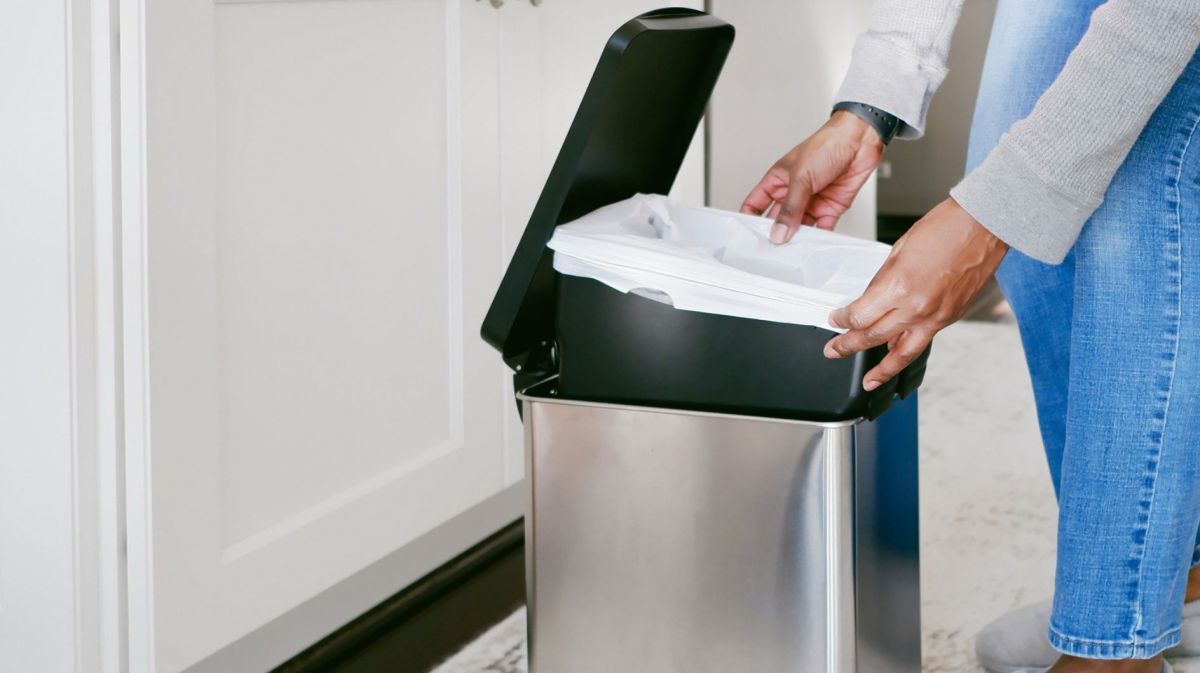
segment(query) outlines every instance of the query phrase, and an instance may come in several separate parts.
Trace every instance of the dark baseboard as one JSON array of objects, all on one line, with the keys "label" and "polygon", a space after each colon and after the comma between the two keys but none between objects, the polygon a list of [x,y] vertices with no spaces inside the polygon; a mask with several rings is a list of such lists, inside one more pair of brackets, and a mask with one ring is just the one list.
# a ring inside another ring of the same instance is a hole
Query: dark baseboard
[{"label": "dark baseboard", "polygon": [[523,523],[517,521],[372,609],[277,668],[271,673],[426,673],[522,605],[525,597]]}]

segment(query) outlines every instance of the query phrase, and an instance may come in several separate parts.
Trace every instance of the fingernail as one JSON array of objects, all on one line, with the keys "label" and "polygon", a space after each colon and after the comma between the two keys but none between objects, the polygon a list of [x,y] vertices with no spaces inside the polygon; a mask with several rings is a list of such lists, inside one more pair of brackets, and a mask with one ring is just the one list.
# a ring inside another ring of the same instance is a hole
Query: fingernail
[{"label": "fingernail", "polygon": [[838,359],[842,357],[839,352],[834,349],[832,343],[827,343],[824,348],[823,352],[825,357],[832,359]]},{"label": "fingernail", "polygon": [[868,380],[864,382],[864,390],[868,392],[872,391],[878,388],[881,384],[881,382],[876,380]]},{"label": "fingernail", "polygon": [[780,244],[784,243],[787,235],[788,226],[780,222],[776,222],[771,228],[770,237],[771,243]]}]

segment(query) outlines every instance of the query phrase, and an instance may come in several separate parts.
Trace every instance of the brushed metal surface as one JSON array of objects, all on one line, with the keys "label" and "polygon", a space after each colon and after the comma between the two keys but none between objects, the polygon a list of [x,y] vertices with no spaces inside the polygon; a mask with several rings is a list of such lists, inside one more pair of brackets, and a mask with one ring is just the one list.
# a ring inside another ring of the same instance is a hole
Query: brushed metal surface
[{"label": "brushed metal surface", "polygon": [[917,393],[897,402],[879,420],[855,426],[855,566],[857,670],[862,673],[921,673],[921,662],[918,473]]},{"label": "brushed metal surface", "polygon": [[857,646],[854,571],[854,520],[855,484],[854,480],[855,434],[845,430],[833,432],[826,429],[821,446],[825,485],[823,496],[825,567],[827,592],[826,601],[826,669],[828,673],[855,673],[857,664]]},{"label": "brushed metal surface", "polygon": [[734,670],[848,673],[855,670],[855,627],[853,581],[853,424],[821,424],[579,403],[527,397],[525,411],[529,492],[527,527],[531,672],[538,673],[725,673]]}]

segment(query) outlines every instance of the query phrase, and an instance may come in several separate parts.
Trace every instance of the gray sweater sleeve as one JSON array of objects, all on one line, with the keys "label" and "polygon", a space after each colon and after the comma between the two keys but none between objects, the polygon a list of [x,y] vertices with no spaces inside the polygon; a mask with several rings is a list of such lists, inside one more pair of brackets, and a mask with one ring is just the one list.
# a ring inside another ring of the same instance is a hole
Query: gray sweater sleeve
[{"label": "gray sweater sleeve", "polygon": [[[1200,0],[1110,0],[1094,12],[1091,25],[1060,74],[1027,117],[1013,125],[982,164],[951,190],[951,196],[971,215],[1009,245],[1034,258],[1051,263],[1060,263],[1076,240],[1086,220],[1102,202],[1105,191],[1145,125],[1200,46]],[[836,99],[866,102],[897,115],[911,127],[900,137],[917,137],[922,133],[929,101],[945,73],[945,59],[962,0],[876,0],[870,29],[858,39],[849,73]]]}]

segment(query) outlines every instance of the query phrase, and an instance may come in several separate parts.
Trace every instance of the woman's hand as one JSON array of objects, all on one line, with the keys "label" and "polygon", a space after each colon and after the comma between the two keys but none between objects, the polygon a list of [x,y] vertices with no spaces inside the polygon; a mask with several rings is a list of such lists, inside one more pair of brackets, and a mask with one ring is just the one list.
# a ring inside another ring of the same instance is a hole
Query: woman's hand
[{"label": "woman's hand", "polygon": [[836,111],[822,128],[779,160],[764,176],[745,199],[740,211],[777,219],[770,236],[773,243],[787,242],[801,224],[813,224],[824,229],[832,229],[841,215],[848,209],[865,182],[881,160],[884,145],[877,132],[865,122],[850,112]]},{"label": "woman's hand", "polygon": [[830,322],[833,326],[850,330],[828,342],[824,350],[827,357],[840,358],[883,344],[889,344],[889,354],[863,377],[864,390],[873,390],[896,375],[926,349],[937,332],[961,318],[974,298],[992,276],[1009,248],[951,199],[946,199],[916,223],[897,243],[861,298],[831,314]]}]

